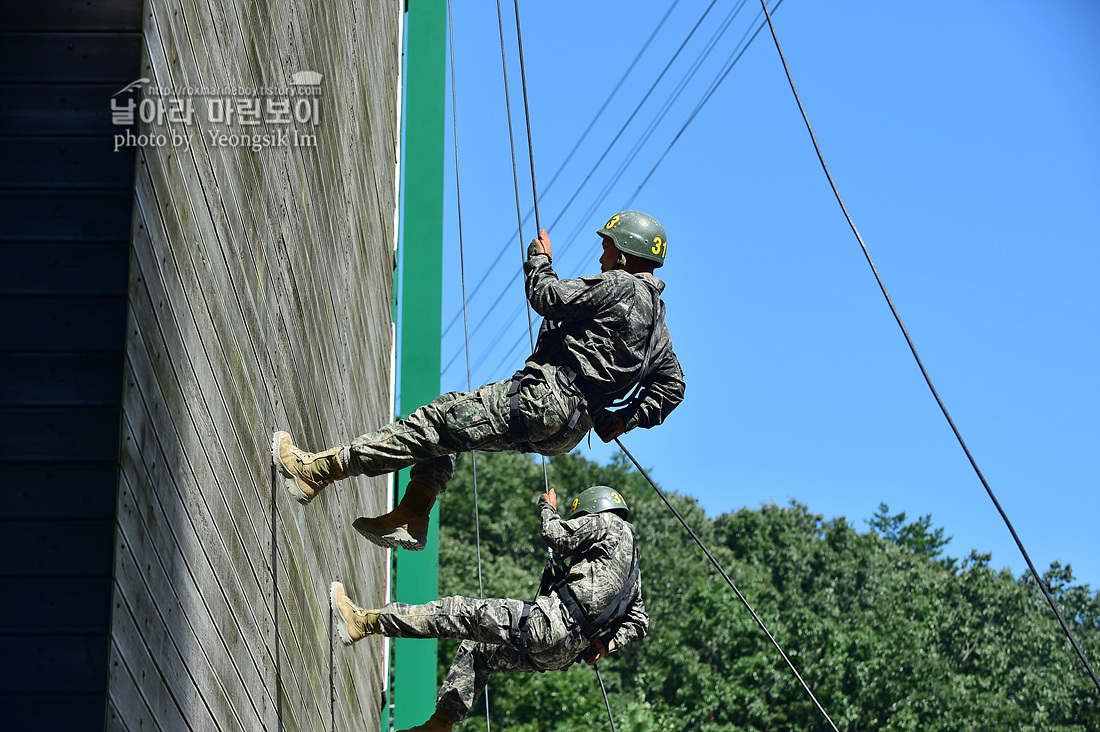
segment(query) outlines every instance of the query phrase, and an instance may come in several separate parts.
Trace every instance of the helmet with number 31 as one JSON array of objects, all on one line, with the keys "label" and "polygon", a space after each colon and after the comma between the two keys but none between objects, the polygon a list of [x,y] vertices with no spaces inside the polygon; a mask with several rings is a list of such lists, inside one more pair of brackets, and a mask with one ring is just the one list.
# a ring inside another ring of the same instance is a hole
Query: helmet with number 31
[{"label": "helmet with number 31", "polygon": [[667,235],[660,223],[650,215],[641,212],[628,210],[617,213],[608,220],[605,226],[597,231],[598,235],[611,241],[618,251],[654,262],[657,268],[663,265],[667,249]]},{"label": "helmet with number 31", "polygon": [[625,501],[618,492],[608,486],[594,486],[585,490],[572,502],[570,519],[574,518],[581,514],[592,514],[604,512],[614,512],[624,519],[629,518],[629,510]]}]

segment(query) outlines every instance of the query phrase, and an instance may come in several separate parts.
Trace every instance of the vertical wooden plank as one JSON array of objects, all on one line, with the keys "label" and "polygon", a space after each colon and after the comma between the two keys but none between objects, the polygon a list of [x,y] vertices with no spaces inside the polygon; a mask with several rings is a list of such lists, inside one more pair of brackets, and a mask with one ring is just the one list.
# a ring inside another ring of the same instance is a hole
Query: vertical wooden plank
[{"label": "vertical wooden plank", "polygon": [[113,643],[110,658],[110,685],[112,697],[108,702],[106,730],[132,730],[158,732],[163,729],[179,729],[182,720],[174,706],[158,708],[155,713],[146,702],[146,695],[156,695],[148,689],[153,687],[159,690],[160,685],[142,669],[136,670],[140,678],[136,679],[119,651],[118,645]]},{"label": "vertical wooden plank", "polygon": [[[279,86],[301,69],[323,73],[322,118],[315,147],[251,149],[214,144],[208,133],[245,134],[254,130],[237,121],[171,123],[149,129],[188,137],[188,147],[147,147],[139,152],[124,403],[127,440],[124,444],[116,568],[119,606],[114,609],[118,656],[127,668],[110,700],[122,724],[134,728],[127,706],[148,707],[164,728],[208,728],[288,729],[377,728],[383,664],[378,654],[333,648],[326,588],[336,576],[355,586],[363,603],[382,601],[385,552],[361,545],[349,526],[355,517],[382,511],[385,479],[358,479],[329,490],[303,510],[271,479],[270,432],[287,427],[305,447],[319,450],[389,421],[388,394],[395,197],[396,109],[402,3],[349,0],[336,3],[148,0],[142,40],[143,74],[158,86]],[[134,682],[148,663],[171,671],[164,698],[188,698],[174,713]],[[163,597],[170,614],[149,600]]]}]

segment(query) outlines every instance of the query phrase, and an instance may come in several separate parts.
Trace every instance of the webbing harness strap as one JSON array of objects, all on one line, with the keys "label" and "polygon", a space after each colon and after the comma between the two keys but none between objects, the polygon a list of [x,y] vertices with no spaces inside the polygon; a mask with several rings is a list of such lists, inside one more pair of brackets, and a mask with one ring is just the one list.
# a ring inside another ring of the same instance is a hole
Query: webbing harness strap
[{"label": "webbing harness strap", "polygon": [[591,643],[606,632],[617,628],[612,626],[625,615],[629,602],[630,594],[640,575],[639,561],[636,538],[634,542],[631,570],[622,588],[600,616],[593,621],[588,616],[580,605],[565,579],[560,579],[553,584],[552,588],[581,630],[585,638]]},{"label": "webbing harness strap", "polygon": [[528,431],[522,417],[519,406],[519,392],[523,374],[522,370],[516,372],[512,379],[507,394],[509,401],[509,435],[518,448],[520,452],[525,453],[536,452],[531,442]]},{"label": "webbing harness strap", "polygon": [[569,429],[573,429],[579,420],[582,414],[587,411],[588,405],[588,401],[583,392],[576,383],[578,379],[578,375],[569,365],[558,368],[557,375],[559,382],[566,388],[573,388],[573,390],[580,393],[580,399],[569,419],[567,425]]},{"label": "webbing harness strap", "polygon": [[530,618],[530,614],[534,603],[531,601],[523,601],[523,608],[520,617],[514,620],[509,632],[510,637],[515,648],[521,651],[526,651],[530,645],[529,636],[527,631]]},{"label": "webbing harness strap", "polygon": [[[519,406],[520,401],[519,396],[523,375],[523,370],[516,372],[511,381],[507,394],[509,401],[509,419],[508,426],[509,436],[522,453],[538,452],[531,440]],[[587,411],[589,401],[582,395],[579,402],[568,419],[566,426],[561,431],[574,429],[583,414]],[[578,376],[570,367],[559,367],[558,374],[558,380],[566,388],[571,387]]]},{"label": "webbing harness strap", "polygon": [[654,295],[654,319],[651,327],[643,360],[635,380],[624,390],[630,390],[627,395],[617,400],[613,398],[610,403],[606,404],[604,408],[617,408],[629,405],[636,400],[646,378],[652,373],[653,367],[652,359],[661,328],[664,324],[665,314],[665,305],[659,294],[647,283]]},{"label": "webbing harness strap", "polygon": [[[641,364],[635,375],[627,385],[609,394],[595,388],[581,375],[568,366],[559,366],[559,382],[564,375],[565,380],[564,387],[572,387],[574,391],[582,395],[585,402],[579,409],[586,409],[590,406],[596,409],[616,409],[636,402],[646,379],[654,370],[653,357],[665,318],[665,305],[654,285],[645,284],[654,298],[654,314]],[[535,350],[536,354],[542,352],[546,359],[552,360],[553,355],[563,348],[563,337],[558,323],[546,318],[541,327]],[[570,422],[571,429],[581,412],[575,410]]]}]

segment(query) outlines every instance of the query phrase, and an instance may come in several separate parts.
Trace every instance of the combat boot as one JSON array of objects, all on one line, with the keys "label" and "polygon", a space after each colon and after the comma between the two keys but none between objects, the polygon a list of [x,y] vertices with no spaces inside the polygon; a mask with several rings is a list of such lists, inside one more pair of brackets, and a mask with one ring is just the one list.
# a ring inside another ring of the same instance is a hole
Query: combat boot
[{"label": "combat boot", "polygon": [[438,710],[436,710],[430,718],[423,724],[404,730],[397,731],[399,732],[451,732],[455,722]]},{"label": "combat boot", "polygon": [[275,466],[283,476],[285,485],[289,493],[301,504],[307,504],[317,496],[330,483],[347,478],[346,474],[337,457],[341,448],[337,447],[318,453],[309,453],[295,447],[291,441],[291,437],[286,431],[274,432],[272,444],[272,458]]},{"label": "combat boot", "polygon": [[336,619],[338,632],[342,643],[349,646],[369,635],[381,634],[382,630],[379,621],[379,611],[363,609],[354,604],[346,594],[344,587],[340,581],[334,581],[330,587],[330,604]]},{"label": "combat boot", "polygon": [[421,551],[426,543],[429,521],[429,513],[436,500],[436,492],[424,484],[415,481],[410,481],[398,506],[387,514],[374,518],[360,517],[352,525],[365,539],[385,548],[401,548],[413,551]]}]

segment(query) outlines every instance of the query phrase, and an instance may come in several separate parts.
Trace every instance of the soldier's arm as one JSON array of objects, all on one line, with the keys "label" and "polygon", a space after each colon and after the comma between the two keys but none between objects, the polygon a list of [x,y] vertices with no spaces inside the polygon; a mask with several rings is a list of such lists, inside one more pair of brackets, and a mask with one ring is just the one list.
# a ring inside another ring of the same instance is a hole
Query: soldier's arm
[{"label": "soldier's arm", "polygon": [[574,321],[593,317],[622,295],[608,278],[599,276],[560,280],[553,269],[548,257],[541,253],[529,257],[524,266],[526,278],[526,293],[531,306],[539,315],[556,320]]},{"label": "soldier's arm", "polygon": [[647,634],[649,621],[642,598],[641,588],[639,583],[638,593],[635,599],[630,605],[619,629],[608,644],[609,651],[613,652],[630,642],[643,637]]},{"label": "soldier's arm", "polygon": [[670,345],[663,356],[660,365],[650,375],[644,384],[640,393],[641,398],[633,410],[625,409],[619,413],[625,424],[625,431],[629,431],[637,427],[648,428],[662,423],[667,416],[683,401],[685,390],[684,376],[679,363]]},{"label": "soldier's arm", "polygon": [[601,521],[595,516],[585,516],[570,520],[563,520],[542,495],[539,500],[541,521],[540,535],[545,543],[558,554],[566,556],[582,553],[606,536],[606,531]]}]

